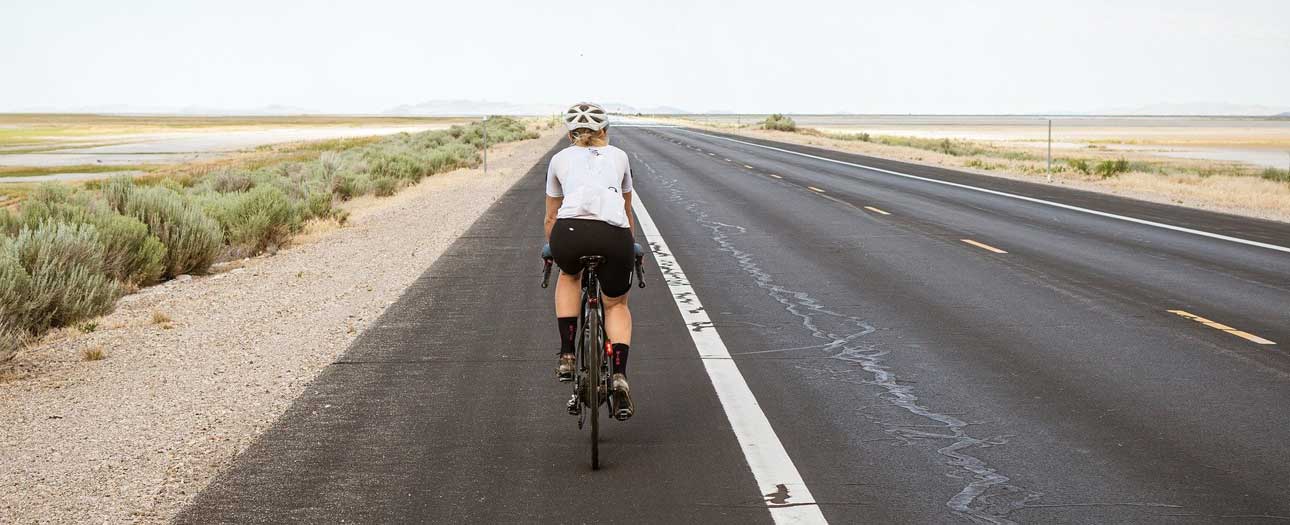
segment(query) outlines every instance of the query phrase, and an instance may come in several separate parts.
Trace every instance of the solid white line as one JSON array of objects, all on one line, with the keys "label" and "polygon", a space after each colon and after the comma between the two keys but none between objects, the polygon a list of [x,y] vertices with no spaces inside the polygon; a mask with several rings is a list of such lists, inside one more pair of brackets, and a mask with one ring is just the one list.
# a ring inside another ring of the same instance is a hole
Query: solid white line
[{"label": "solid white line", "polygon": [[971,190],[1060,208],[1115,219],[1201,236],[1289,253],[1290,247],[1281,246],[1167,224],[1080,207],[1047,200],[936,179],[924,177],[813,155],[780,148],[713,135],[681,128],[676,128],[680,131],[691,133],[800,156],[879,172],[912,179]]},{"label": "solid white line", "polygon": [[776,524],[801,523],[827,523],[814,499],[762,410],[682,270],[637,193],[632,201],[637,223],[650,245],[659,268],[663,270],[666,283],[693,341],[772,517]]}]

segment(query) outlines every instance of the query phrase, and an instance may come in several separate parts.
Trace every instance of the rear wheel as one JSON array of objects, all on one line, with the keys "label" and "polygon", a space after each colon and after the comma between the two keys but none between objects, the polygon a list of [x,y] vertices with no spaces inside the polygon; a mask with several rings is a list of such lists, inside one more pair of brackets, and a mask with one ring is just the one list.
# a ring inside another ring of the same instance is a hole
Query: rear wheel
[{"label": "rear wheel", "polygon": [[587,356],[587,397],[590,423],[591,445],[591,463],[593,470],[599,469],[598,445],[599,415],[601,400],[599,389],[604,379],[602,375],[603,344],[600,340],[601,329],[599,311],[595,308],[588,308],[585,318],[584,342]]}]

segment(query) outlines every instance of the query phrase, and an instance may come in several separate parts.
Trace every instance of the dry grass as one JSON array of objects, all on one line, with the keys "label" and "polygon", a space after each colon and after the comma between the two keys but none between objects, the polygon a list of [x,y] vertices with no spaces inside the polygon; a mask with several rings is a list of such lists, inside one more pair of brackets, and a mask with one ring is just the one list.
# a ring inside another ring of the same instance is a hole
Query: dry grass
[{"label": "dry grass", "polygon": [[82,350],[81,354],[84,361],[97,361],[102,360],[106,357],[106,353],[102,345],[88,348]]},{"label": "dry grass", "polygon": [[0,384],[16,381],[22,379],[27,376],[26,372],[19,369],[10,367],[0,364]]},{"label": "dry grass", "polygon": [[171,317],[164,313],[159,311],[154,311],[151,316],[151,320],[153,324],[164,324],[171,323],[172,321]]}]

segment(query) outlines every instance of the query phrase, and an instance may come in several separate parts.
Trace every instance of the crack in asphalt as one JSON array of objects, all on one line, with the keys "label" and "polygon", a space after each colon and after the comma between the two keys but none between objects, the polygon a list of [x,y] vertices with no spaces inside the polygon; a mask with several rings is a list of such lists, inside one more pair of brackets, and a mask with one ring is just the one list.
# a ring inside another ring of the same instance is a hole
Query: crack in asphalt
[{"label": "crack in asphalt", "polygon": [[[1042,493],[1031,491],[1010,483],[1010,478],[966,451],[974,447],[985,448],[1006,445],[1008,436],[997,436],[985,439],[974,437],[965,430],[970,424],[952,415],[937,412],[919,403],[919,398],[912,387],[902,382],[894,371],[884,364],[882,358],[889,352],[857,341],[877,329],[864,319],[836,312],[807,293],[776,284],[770,274],[761,268],[752,255],[737,248],[731,240],[731,236],[746,233],[746,227],[714,221],[702,207],[703,202],[689,199],[676,187],[677,179],[665,177],[637,155],[636,160],[658,178],[659,187],[669,193],[667,199],[683,206],[694,218],[696,223],[708,229],[719,250],[732,256],[741,270],[753,278],[754,283],[798,319],[811,336],[825,341],[818,347],[832,358],[857,365],[873,377],[861,382],[883,388],[879,398],[914,415],[933,421],[942,432],[923,430],[910,425],[879,422],[892,437],[907,445],[925,442],[950,442],[935,450],[947,460],[945,464],[970,475],[971,480],[945,504],[957,514],[973,522],[993,524],[1013,524],[1008,515],[1040,497]],[[837,323],[846,329],[833,331],[820,327],[825,322]],[[668,268],[660,268],[666,280],[670,278]]]}]

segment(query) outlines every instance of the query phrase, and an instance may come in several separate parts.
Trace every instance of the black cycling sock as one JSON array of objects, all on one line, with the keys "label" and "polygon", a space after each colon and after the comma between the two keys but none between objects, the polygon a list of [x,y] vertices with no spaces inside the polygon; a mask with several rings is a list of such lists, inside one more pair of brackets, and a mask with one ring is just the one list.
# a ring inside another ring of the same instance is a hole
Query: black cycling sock
[{"label": "black cycling sock", "polygon": [[575,351],[575,341],[578,317],[559,317],[557,320],[561,343],[560,354],[573,354]]},{"label": "black cycling sock", "polygon": [[629,348],[629,344],[616,343],[612,343],[613,361],[613,373],[619,373],[626,375]]}]

